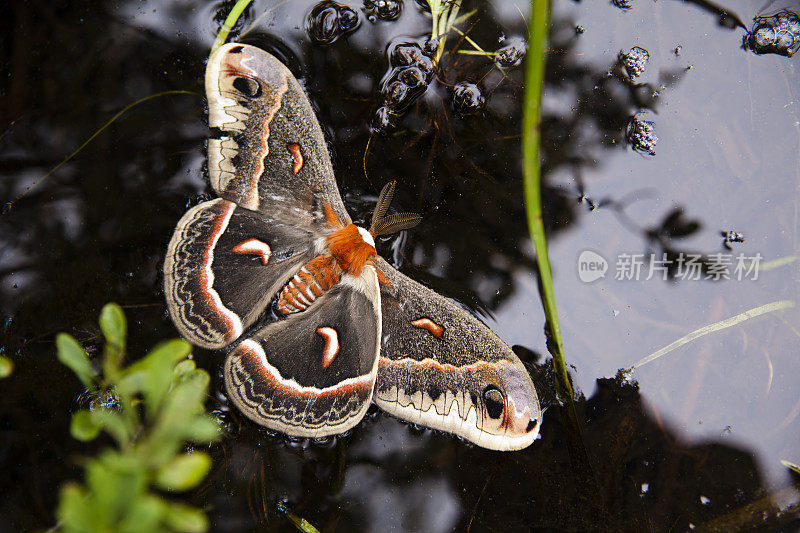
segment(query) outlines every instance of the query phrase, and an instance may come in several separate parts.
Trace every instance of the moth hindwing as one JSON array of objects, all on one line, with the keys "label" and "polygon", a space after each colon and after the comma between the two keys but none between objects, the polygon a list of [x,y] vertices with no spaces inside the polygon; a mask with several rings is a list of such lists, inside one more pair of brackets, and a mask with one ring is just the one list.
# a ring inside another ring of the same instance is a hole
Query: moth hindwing
[{"label": "moth hindwing", "polygon": [[[181,334],[198,346],[216,349],[238,342],[226,358],[224,372],[227,391],[233,403],[252,421],[290,435],[316,437],[340,433],[356,425],[373,399],[380,408],[402,419],[456,434],[483,447],[501,450],[520,449],[530,444],[538,434],[541,416],[537,395],[527,371],[510,349],[486,326],[448,300],[401,274],[376,254],[373,237],[416,226],[421,217],[411,213],[387,214],[395,184],[384,187],[369,230],[353,226],[339,195],[322,131],[298,82],[278,59],[255,47],[233,43],[220,47],[208,61],[205,84],[209,105],[209,125],[215,133],[209,141],[209,182],[220,197],[191,208],[179,221],[168,248],[164,265],[164,287],[170,315]],[[270,306],[279,319],[252,333],[245,333]]]}]

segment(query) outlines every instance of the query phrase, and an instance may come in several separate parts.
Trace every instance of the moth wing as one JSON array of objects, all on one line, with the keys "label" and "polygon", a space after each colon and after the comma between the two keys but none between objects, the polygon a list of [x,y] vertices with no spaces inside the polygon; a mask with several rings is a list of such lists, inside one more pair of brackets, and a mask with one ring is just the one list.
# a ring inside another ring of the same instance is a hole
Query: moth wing
[{"label": "moth wing", "polygon": [[187,211],[178,223],[168,247],[163,268],[165,293],[170,315],[179,332],[194,344],[207,348],[218,349],[234,341],[263,311],[273,296],[304,263],[314,256],[315,228],[310,216],[305,217],[282,210],[280,219],[242,208],[225,199],[214,199],[200,204]]},{"label": "moth wing", "polygon": [[382,323],[378,282],[374,267],[367,265],[357,279],[345,274],[341,281],[320,297],[307,309],[267,326],[237,346],[226,358],[224,372],[226,387],[230,399],[251,421],[292,436],[317,437],[342,433],[360,421],[369,406],[375,382]]},{"label": "moth wing", "polygon": [[379,257],[375,263],[388,282],[382,288],[381,305],[383,321],[383,334],[374,401],[384,411],[410,422],[453,433],[482,447],[498,450],[515,450],[529,446],[537,438],[542,414],[537,394],[527,370],[510,348],[485,325],[455,304],[402,274]]},{"label": "moth wing", "polygon": [[209,126],[222,132],[219,138],[209,140],[208,149],[210,183],[220,196],[248,209],[269,212],[275,205],[296,205],[309,209],[328,203],[344,224],[351,222],[339,194],[324,136],[310,103],[296,79],[285,65],[272,55],[256,47],[231,42],[216,50],[207,63],[205,85],[209,108]]}]

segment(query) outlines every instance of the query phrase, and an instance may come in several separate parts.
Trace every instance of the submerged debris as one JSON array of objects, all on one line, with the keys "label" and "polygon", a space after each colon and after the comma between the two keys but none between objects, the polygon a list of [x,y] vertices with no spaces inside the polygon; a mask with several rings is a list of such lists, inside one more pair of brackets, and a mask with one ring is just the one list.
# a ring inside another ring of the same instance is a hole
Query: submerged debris
[{"label": "submerged debris", "polygon": [[452,105],[454,110],[461,115],[466,115],[475,113],[481,109],[485,103],[485,99],[479,87],[475,84],[470,82],[463,81],[456,84],[453,89],[453,96]]},{"label": "submerged debris", "polygon": [[759,17],[754,18],[752,29],[743,37],[743,46],[757,54],[773,53],[788,57],[792,57],[800,48],[800,17],[797,13],[787,10],[783,10],[771,16]]},{"label": "submerged debris", "polygon": [[649,52],[645,49],[639,46],[635,46],[628,51],[629,52],[620,51],[618,58],[619,62],[624,68],[630,78],[634,79],[640,76],[644,71],[649,61],[650,57]]},{"label": "submerged debris", "polygon": [[520,37],[512,37],[505,41],[507,44],[496,51],[494,57],[497,64],[502,67],[511,67],[518,66],[521,62],[527,51],[527,45],[524,39]]},{"label": "submerged debris", "polygon": [[746,240],[743,235],[744,234],[731,230],[727,232],[721,232],[721,234],[724,238],[723,244],[727,250],[732,250],[731,244],[736,243],[742,243]]},{"label": "submerged debris", "polygon": [[631,147],[635,150],[641,153],[645,153],[651,155],[655,155],[655,148],[659,138],[655,134],[655,126],[654,122],[645,120],[638,115],[632,117],[629,123],[626,134],[626,138]]},{"label": "submerged debris", "polygon": [[391,116],[392,114],[390,110],[387,106],[381,106],[376,112],[370,122],[370,129],[374,132],[387,130],[392,125],[391,120]]},{"label": "submerged debris", "polygon": [[307,31],[312,41],[318,44],[331,44],[347,33],[351,33],[357,29],[360,23],[358,15],[353,9],[331,0],[326,0],[315,5],[310,12],[307,19]]},{"label": "submerged debris", "polygon": [[378,19],[389,21],[397,19],[402,11],[402,0],[363,0],[364,7],[370,21],[374,22]]},{"label": "submerged debris", "polygon": [[630,9],[632,6],[632,1],[630,0],[611,0],[612,5],[613,5],[618,8],[625,10]]}]

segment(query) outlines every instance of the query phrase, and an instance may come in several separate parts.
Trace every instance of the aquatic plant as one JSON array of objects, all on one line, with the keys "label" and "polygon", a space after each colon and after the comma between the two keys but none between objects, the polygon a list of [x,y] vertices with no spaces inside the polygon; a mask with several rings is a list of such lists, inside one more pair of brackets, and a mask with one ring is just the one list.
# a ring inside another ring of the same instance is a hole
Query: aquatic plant
[{"label": "aquatic plant", "polygon": [[115,304],[107,304],[102,310],[99,323],[106,342],[100,361],[91,359],[83,347],[70,335],[61,332],[56,339],[58,359],[72,370],[87,389],[91,400],[87,408],[73,414],[70,429],[73,438],[90,442],[104,432],[116,443],[83,462],[85,483],[70,482],[62,487],[56,514],[59,522],[54,529],[67,532],[110,531],[153,531],[202,532],[208,529],[208,520],[202,510],[165,497],[165,493],[184,492],[197,486],[206,476],[211,466],[211,457],[202,451],[186,451],[188,442],[206,445],[220,437],[218,424],[204,409],[210,376],[190,359],[191,344],[178,339],[163,342],[142,358],[124,367],[127,324],[121,308]]},{"label": "aquatic plant", "polygon": [[436,52],[434,58],[434,64],[438,63],[444,51],[447,33],[460,21],[464,19],[457,16],[461,6],[461,0],[426,0],[431,12],[432,21],[431,34],[431,41],[436,42]]},{"label": "aquatic plant", "polygon": [[226,42],[229,34],[235,26],[243,12],[251,2],[253,0],[238,0],[229,13],[218,33],[209,53],[210,55],[220,46]]},{"label": "aquatic plant", "polygon": [[525,74],[525,87],[523,109],[522,141],[523,163],[523,184],[529,230],[534,245],[541,286],[544,309],[549,333],[549,337],[560,397],[572,402],[574,395],[567,371],[549,260],[542,216],[540,163],[539,162],[541,103],[544,81],[544,76],[550,15],[549,0],[532,0],[528,43],[531,51],[528,57]]}]

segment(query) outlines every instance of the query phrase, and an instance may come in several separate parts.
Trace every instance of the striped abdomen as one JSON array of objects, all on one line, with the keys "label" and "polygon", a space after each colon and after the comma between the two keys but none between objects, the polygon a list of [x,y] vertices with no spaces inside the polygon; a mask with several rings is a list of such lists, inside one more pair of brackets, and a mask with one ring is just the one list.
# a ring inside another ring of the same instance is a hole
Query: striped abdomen
[{"label": "striped abdomen", "polygon": [[278,311],[285,315],[305,310],[309,306],[320,296],[340,280],[342,272],[338,262],[332,257],[328,255],[320,255],[305,264],[300,270],[282,289],[276,305]]}]

